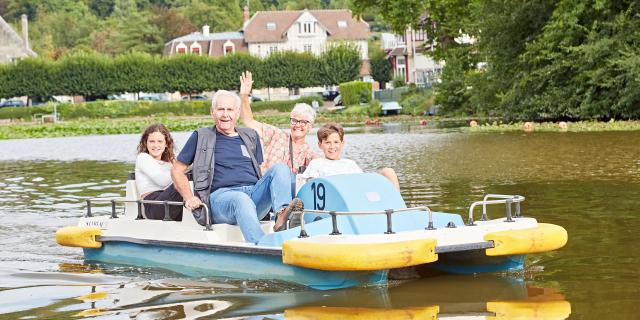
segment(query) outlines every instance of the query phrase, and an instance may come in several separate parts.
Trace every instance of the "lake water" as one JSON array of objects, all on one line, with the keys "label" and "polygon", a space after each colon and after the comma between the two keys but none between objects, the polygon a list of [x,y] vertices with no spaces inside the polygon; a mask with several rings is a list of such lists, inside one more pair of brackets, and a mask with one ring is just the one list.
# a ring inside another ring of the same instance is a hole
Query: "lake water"
[{"label": "lake water", "polygon": [[[385,166],[395,168],[400,178],[403,196],[409,206],[426,205],[435,210],[465,214],[470,203],[489,193],[524,195],[523,213],[541,221],[565,226],[570,236],[567,246],[555,252],[527,256],[527,268],[523,272],[467,276],[444,276],[408,281],[393,281],[389,286],[328,291],[315,291],[287,283],[222,279],[193,279],[166,271],[116,265],[84,263],[81,250],[58,246],[54,240],[54,232],[62,226],[73,225],[84,212],[85,197],[122,195],[127,172],[132,171],[138,135],[97,136],[0,141],[0,319],[67,318],[75,315],[94,316],[99,319],[173,319],[202,317],[227,318],[382,318],[431,318],[464,317],[475,319],[515,312],[523,318],[545,318],[631,319],[640,314],[640,250],[635,245],[640,227],[640,132],[475,134],[389,125],[376,129],[359,129],[346,135],[345,157],[356,160],[367,172]],[[187,140],[189,133],[175,133],[179,147]],[[315,146],[314,137],[308,136],[309,142]]]}]

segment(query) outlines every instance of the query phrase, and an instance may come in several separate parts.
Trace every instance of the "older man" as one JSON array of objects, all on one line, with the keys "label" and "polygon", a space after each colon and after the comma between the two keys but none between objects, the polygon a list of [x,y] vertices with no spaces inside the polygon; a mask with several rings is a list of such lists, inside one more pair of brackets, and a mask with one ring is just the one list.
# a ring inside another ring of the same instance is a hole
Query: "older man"
[{"label": "older man", "polygon": [[[276,229],[280,229],[292,211],[302,209],[302,202],[298,199],[292,199],[290,191],[290,171],[284,164],[273,166],[262,175],[259,165],[263,160],[261,143],[254,129],[236,127],[236,122],[240,112],[240,98],[234,93],[220,89],[213,97],[211,112],[215,127],[197,129],[190,137],[178,156],[172,170],[172,177],[175,187],[185,200],[185,206],[192,210],[205,205],[209,206],[214,223],[238,224],[246,241],[257,243],[264,234],[259,221],[272,209],[277,212]],[[194,164],[192,168],[195,194],[191,191],[185,172],[190,164]]]}]

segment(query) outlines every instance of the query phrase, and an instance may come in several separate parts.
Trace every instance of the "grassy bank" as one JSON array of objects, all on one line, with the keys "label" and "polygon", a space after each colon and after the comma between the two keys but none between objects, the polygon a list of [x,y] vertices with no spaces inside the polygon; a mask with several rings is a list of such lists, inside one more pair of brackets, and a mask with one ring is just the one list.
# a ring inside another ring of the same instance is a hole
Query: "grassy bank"
[{"label": "grassy bank", "polygon": [[[635,120],[621,121],[612,120],[607,122],[595,121],[566,122],[566,129],[561,128],[560,122],[551,122],[533,123],[533,132],[593,132],[616,131],[640,131],[640,121]],[[494,122],[477,125],[476,127],[467,127],[464,131],[475,132],[499,133],[502,132],[524,132],[525,122],[505,123]]]}]

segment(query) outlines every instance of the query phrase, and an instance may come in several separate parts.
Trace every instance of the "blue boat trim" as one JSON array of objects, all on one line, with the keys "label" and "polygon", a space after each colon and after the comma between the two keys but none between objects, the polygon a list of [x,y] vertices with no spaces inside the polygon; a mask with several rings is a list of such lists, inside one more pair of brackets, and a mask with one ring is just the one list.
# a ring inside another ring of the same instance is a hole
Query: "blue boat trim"
[{"label": "blue boat trim", "polygon": [[494,247],[493,241],[487,241],[483,242],[473,243],[467,244],[455,245],[435,246],[435,253],[442,253],[455,252],[471,250],[485,249]]},{"label": "blue boat trim", "polygon": [[97,236],[96,240],[100,242],[125,242],[146,245],[150,245],[166,247],[187,248],[197,249],[220,252],[242,253],[270,255],[275,256],[282,256],[282,252],[281,248],[251,247],[222,245],[214,244],[208,244],[188,242],[142,239],[137,238],[114,236]]}]

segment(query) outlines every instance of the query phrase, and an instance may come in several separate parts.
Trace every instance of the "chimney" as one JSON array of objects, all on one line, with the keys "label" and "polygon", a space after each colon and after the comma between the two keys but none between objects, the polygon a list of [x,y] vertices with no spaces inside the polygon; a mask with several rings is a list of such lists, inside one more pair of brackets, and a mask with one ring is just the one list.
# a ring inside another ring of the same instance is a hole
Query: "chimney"
[{"label": "chimney", "polygon": [[21,27],[22,35],[25,47],[25,48],[29,49],[28,27],[28,21],[27,16],[26,14],[22,14],[21,17]]},{"label": "chimney", "polygon": [[250,19],[249,8],[249,7],[245,5],[243,11],[243,19],[244,25]]},{"label": "chimney", "polygon": [[210,33],[210,27],[208,25],[204,25],[202,31],[203,29],[203,34],[204,36],[208,36]]}]

